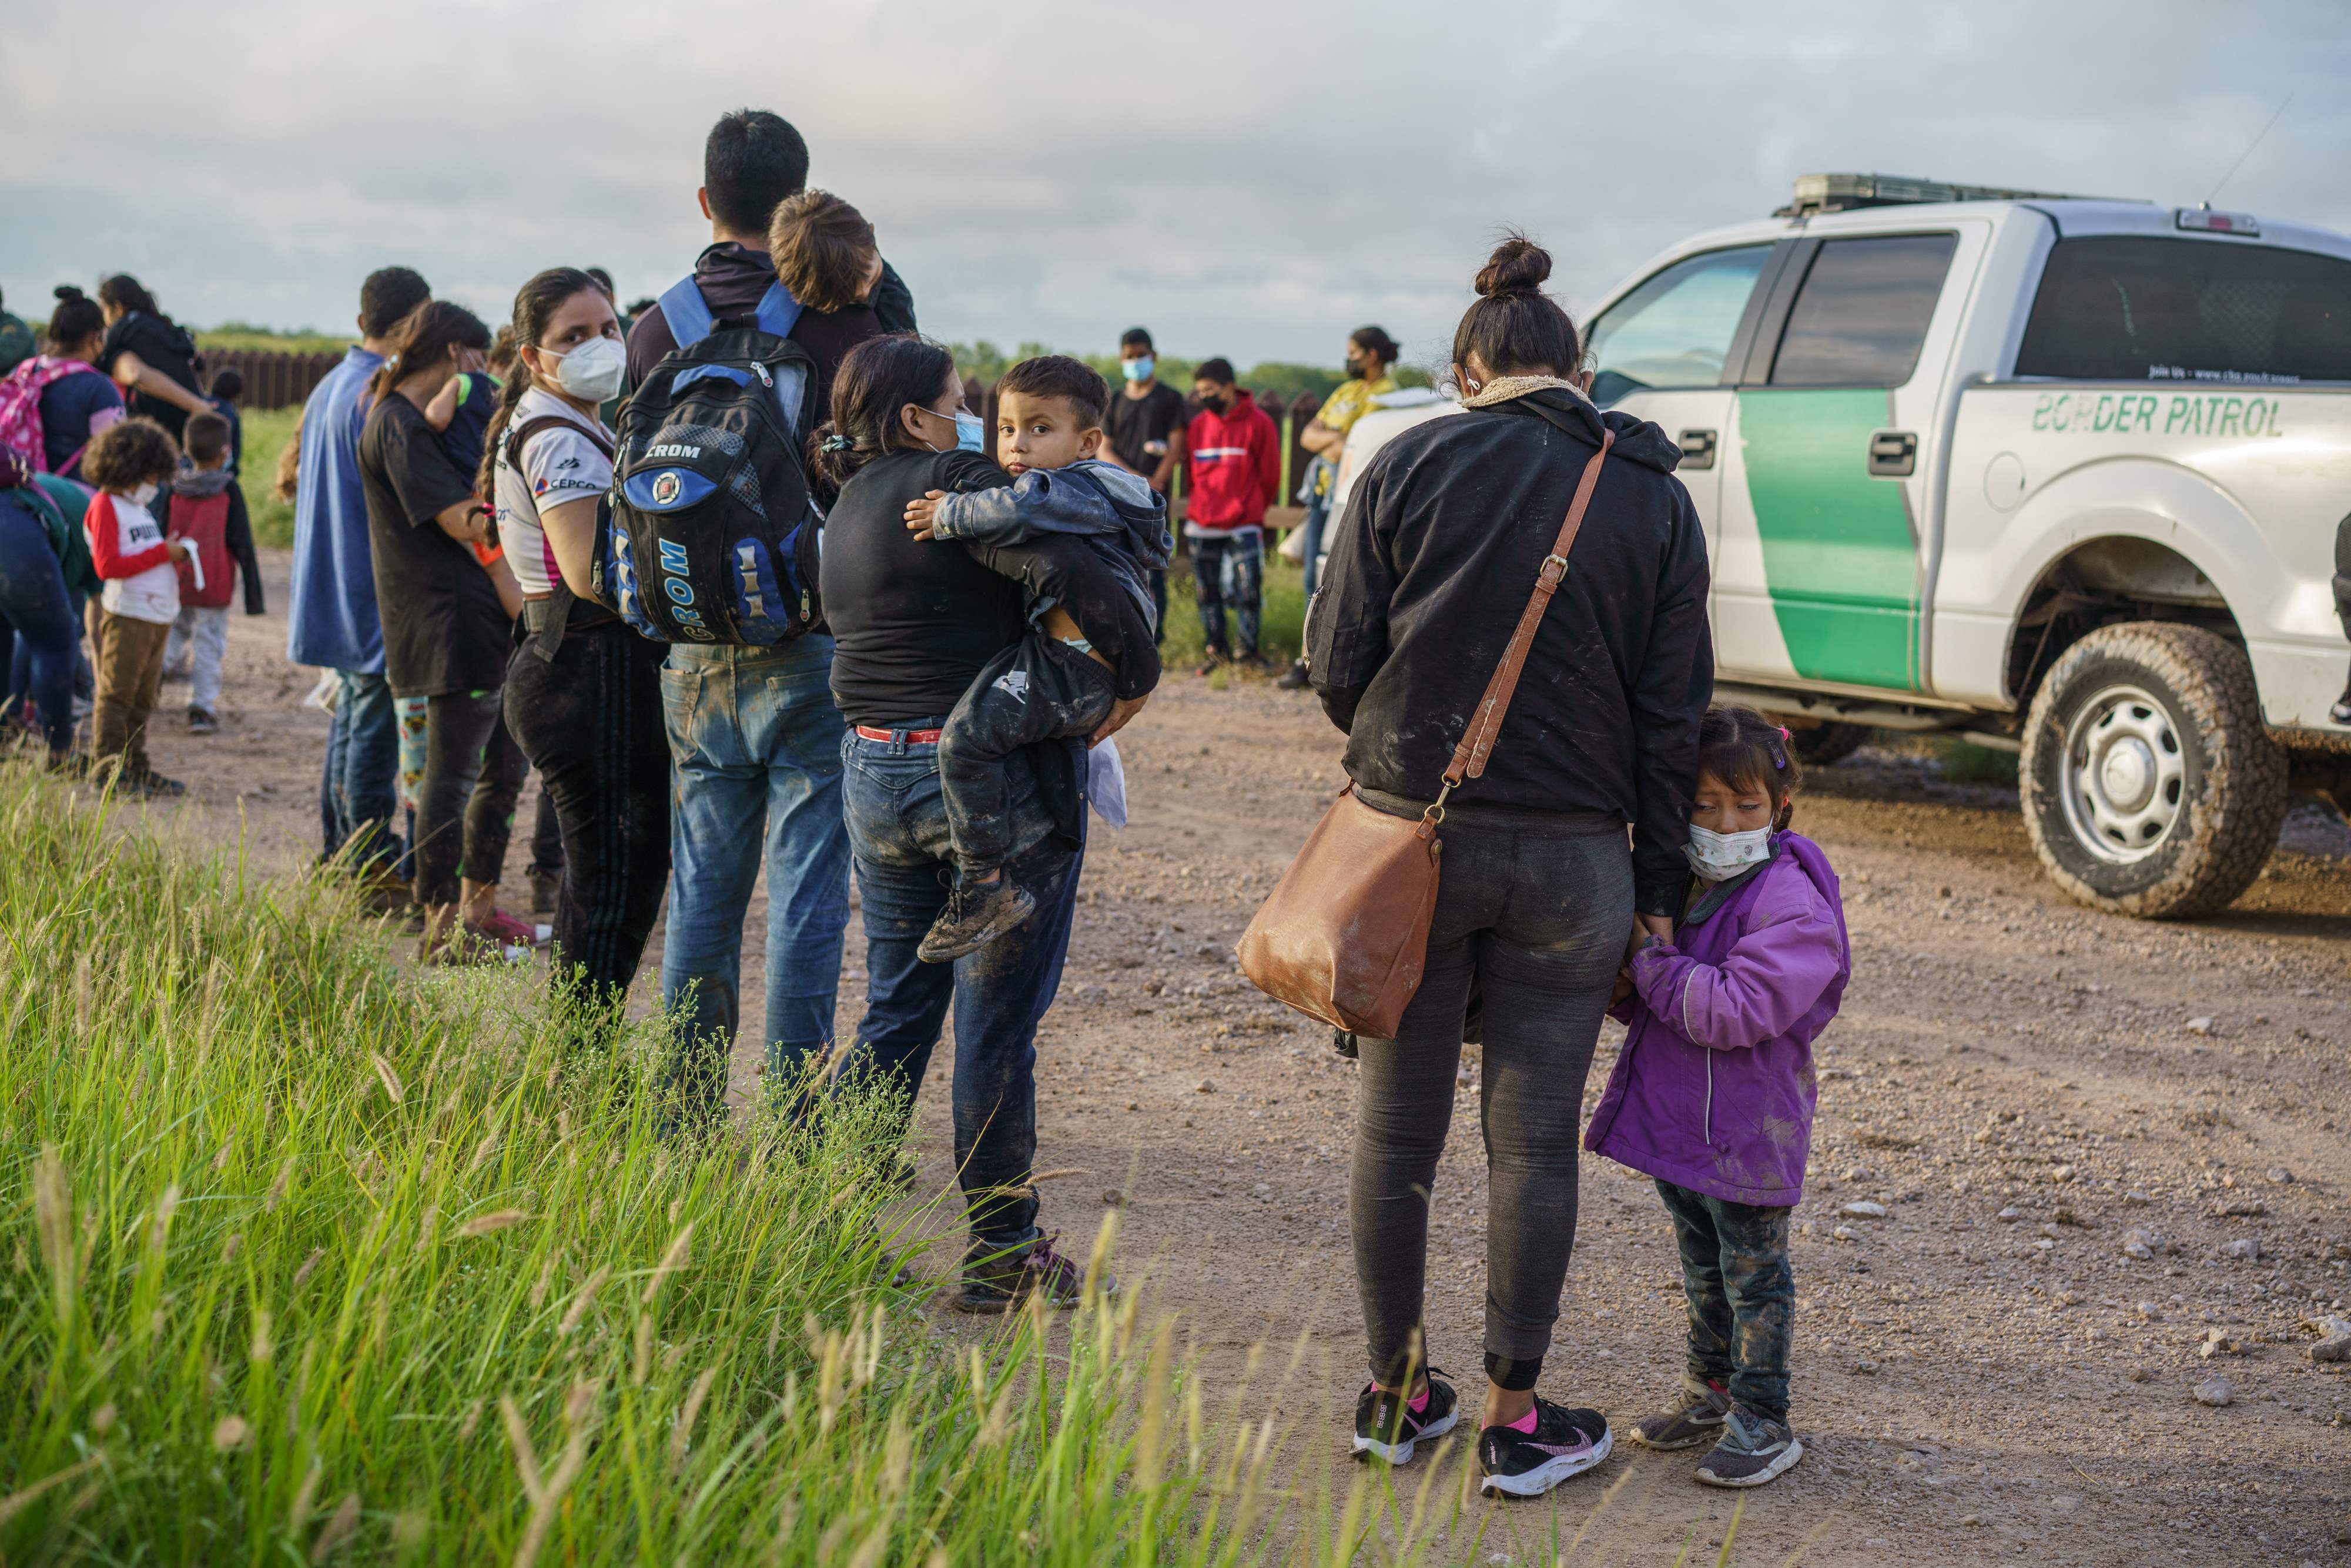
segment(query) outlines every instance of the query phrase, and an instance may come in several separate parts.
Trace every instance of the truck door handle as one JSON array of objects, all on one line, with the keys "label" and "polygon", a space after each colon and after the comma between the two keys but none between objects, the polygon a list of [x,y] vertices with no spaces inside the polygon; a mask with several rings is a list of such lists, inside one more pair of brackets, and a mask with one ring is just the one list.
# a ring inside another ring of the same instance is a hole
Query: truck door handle
[{"label": "truck door handle", "polygon": [[1909,476],[1915,473],[1917,442],[1916,434],[1910,432],[1885,430],[1873,433],[1869,440],[1867,471],[1873,476]]},{"label": "truck door handle", "polygon": [[1711,429],[1687,429],[1679,433],[1678,441],[1681,455],[1680,466],[1692,469],[1708,469],[1715,465],[1717,444],[1717,432]]}]

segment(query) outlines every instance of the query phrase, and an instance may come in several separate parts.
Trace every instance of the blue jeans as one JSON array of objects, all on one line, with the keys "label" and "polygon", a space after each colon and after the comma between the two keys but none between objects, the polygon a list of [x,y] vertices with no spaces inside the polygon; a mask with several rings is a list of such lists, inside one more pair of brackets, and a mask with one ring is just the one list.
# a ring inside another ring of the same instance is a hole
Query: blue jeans
[{"label": "blue jeans", "polygon": [[843,740],[844,808],[857,870],[868,943],[867,1008],[843,1072],[884,1075],[903,1092],[910,1113],[952,1002],[957,1039],[952,1090],[955,1155],[974,1238],[990,1251],[1009,1250],[1037,1239],[1038,1201],[1029,1180],[1036,1151],[1034,1035],[1059,987],[1069,938],[1082,855],[1054,841],[1025,754],[1006,760],[1016,851],[1005,871],[1037,899],[1034,915],[1018,929],[951,964],[925,964],[915,956],[921,940],[944,906],[955,863],[935,746],[867,739],[852,733]]},{"label": "blue jeans", "polygon": [[664,719],[673,768],[671,882],[661,981],[665,1009],[693,988],[691,1008],[664,1082],[687,1115],[714,1116],[723,1103],[726,1061],[739,1020],[740,950],[744,923],[761,859],[749,850],[764,839],[768,904],[765,982],[769,1075],[786,1075],[831,1042],[848,909],[849,846],[841,821],[841,716],[829,690],[832,640],[812,635],[774,648],[674,646],[660,674]]},{"label": "blue jeans", "polygon": [[13,709],[21,695],[32,696],[50,751],[60,754],[69,749],[73,740],[72,686],[81,622],[76,615],[46,526],[29,508],[11,497],[0,496],[0,672],[8,674],[8,708]]},{"label": "blue jeans", "polygon": [[1791,1207],[1742,1205],[1658,1180],[1656,1184],[1674,1225],[1688,1309],[1687,1370],[1690,1376],[1727,1387],[1734,1403],[1777,1422],[1787,1421],[1793,1291],[1789,1249]]},{"label": "blue jeans", "polygon": [[1303,543],[1302,575],[1302,591],[1307,600],[1311,601],[1318,585],[1320,559],[1322,549],[1322,538],[1329,517],[1328,492],[1311,500],[1307,507],[1301,528]]},{"label": "blue jeans", "polygon": [[339,672],[340,688],[330,727],[320,795],[325,858],[330,859],[349,846],[354,869],[387,866],[398,858],[399,848],[392,829],[399,767],[398,734],[393,696],[384,673]]}]

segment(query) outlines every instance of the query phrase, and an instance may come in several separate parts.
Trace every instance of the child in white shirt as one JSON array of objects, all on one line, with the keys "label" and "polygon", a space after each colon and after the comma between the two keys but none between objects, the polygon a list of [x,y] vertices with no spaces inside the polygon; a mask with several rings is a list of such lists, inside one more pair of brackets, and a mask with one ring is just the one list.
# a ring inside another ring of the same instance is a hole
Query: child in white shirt
[{"label": "child in white shirt", "polygon": [[144,747],[147,725],[157,700],[166,642],[181,609],[177,562],[188,553],[184,544],[170,538],[149,507],[177,470],[179,451],[171,435],[151,418],[134,417],[113,425],[92,441],[82,461],[83,478],[98,490],[83,517],[102,592],[89,611],[96,670],[94,775],[149,796],[178,796],[185,787],[153,771]]}]

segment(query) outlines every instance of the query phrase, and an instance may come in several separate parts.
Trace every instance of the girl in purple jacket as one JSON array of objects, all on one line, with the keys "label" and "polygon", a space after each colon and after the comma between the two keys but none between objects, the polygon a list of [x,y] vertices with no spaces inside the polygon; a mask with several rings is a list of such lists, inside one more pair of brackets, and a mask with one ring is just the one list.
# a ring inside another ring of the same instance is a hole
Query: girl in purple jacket
[{"label": "girl in purple jacket", "polygon": [[1836,877],[1818,845],[1786,830],[1800,774],[1786,734],[1747,707],[1713,707],[1703,719],[1688,856],[1697,878],[1691,900],[1669,944],[1636,928],[1617,1010],[1630,1029],[1587,1134],[1586,1148],[1654,1176],[1675,1228],[1689,1310],[1688,1360],[1682,1387],[1670,1407],[1634,1427],[1633,1440],[1655,1448],[1684,1448],[1715,1438],[1697,1479],[1721,1487],[1761,1486],[1797,1463],[1803,1448],[1786,1423],[1793,1285],[1788,1260],[1789,1214],[1800,1198],[1817,1090],[1810,1044],[1836,1012],[1850,973],[1850,953]]}]

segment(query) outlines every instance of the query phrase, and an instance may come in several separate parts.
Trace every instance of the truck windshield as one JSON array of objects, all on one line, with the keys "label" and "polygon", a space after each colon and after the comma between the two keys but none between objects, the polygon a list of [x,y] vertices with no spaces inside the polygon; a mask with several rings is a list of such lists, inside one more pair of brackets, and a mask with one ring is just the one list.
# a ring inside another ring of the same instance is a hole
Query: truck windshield
[{"label": "truck windshield", "polygon": [[2049,257],[2020,349],[2016,372],[2021,377],[2129,381],[2179,381],[2246,384],[2351,381],[2351,262],[2313,253],[2228,241],[2144,236],[2087,236],[2059,241]]},{"label": "truck windshield", "polygon": [[1634,390],[1713,387],[1720,382],[1724,361],[1771,246],[1758,245],[1707,253],[1679,261],[1646,279],[1605,312],[1589,329],[1590,349],[1596,369],[1594,399],[1606,403]]}]

